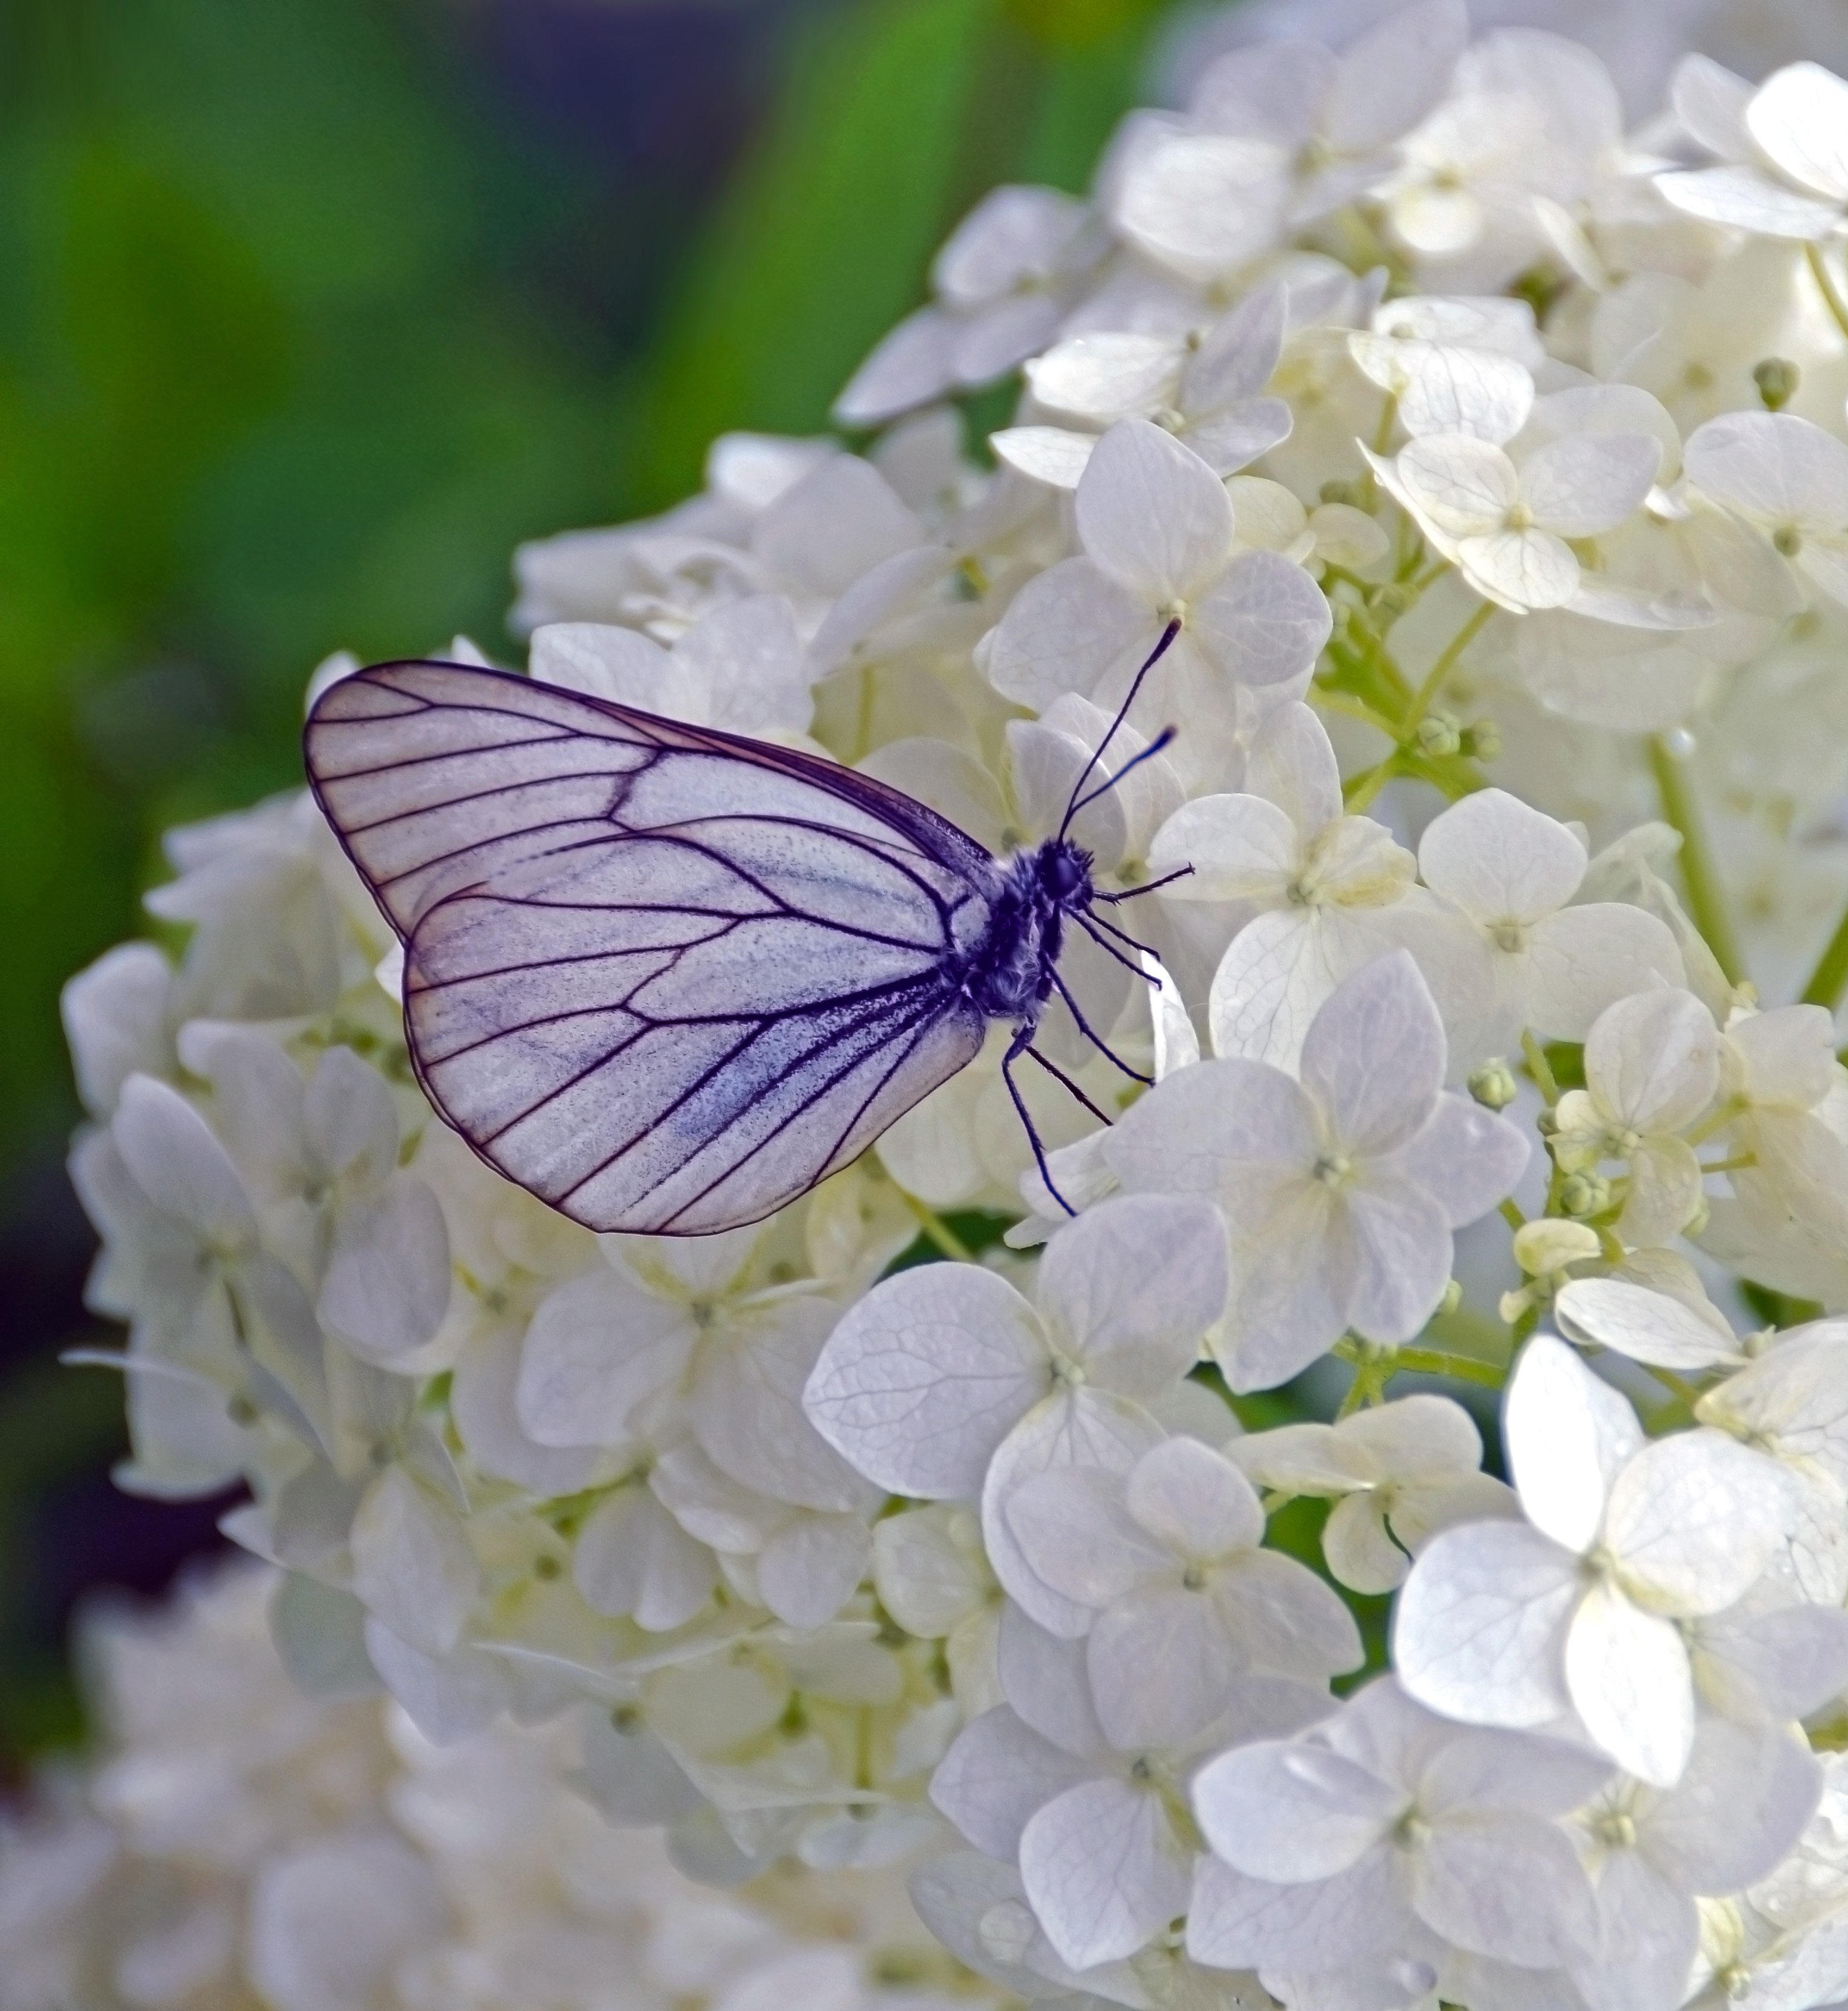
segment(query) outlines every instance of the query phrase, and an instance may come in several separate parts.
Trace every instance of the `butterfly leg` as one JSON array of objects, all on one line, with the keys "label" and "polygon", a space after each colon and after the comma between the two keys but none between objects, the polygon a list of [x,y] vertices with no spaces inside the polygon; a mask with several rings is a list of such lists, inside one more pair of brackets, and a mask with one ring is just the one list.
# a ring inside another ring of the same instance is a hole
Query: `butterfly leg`
[{"label": "butterfly leg", "polygon": [[1028,1137],[1042,1178],[1049,1192],[1064,1212],[1075,1219],[1077,1213],[1060,1193],[1051,1175],[1045,1148],[1012,1073],[1012,1064],[1020,1055],[1032,1052],[1031,1044],[1034,1029],[1030,1023],[1017,1028],[1002,1062],[1002,1078]]},{"label": "butterfly leg", "polygon": [[1052,984],[1071,1013],[1080,1030],[1116,1068],[1134,1080],[1152,1087],[1155,1079],[1134,1069],[1120,1058],[1088,1023],[1073,995],[1055,969],[1050,973]]},{"label": "butterfly leg", "polygon": [[1094,892],[1091,897],[1095,901],[1114,905],[1141,897],[1192,874],[1195,870],[1191,864],[1185,865],[1144,884],[1120,892]]},{"label": "butterfly leg", "polygon": [[1107,1125],[1115,1121],[1093,1102],[1077,1083],[1035,1048],[1029,1045],[1023,1051],[1027,1058],[1032,1059],[1061,1084],[1082,1107]]}]

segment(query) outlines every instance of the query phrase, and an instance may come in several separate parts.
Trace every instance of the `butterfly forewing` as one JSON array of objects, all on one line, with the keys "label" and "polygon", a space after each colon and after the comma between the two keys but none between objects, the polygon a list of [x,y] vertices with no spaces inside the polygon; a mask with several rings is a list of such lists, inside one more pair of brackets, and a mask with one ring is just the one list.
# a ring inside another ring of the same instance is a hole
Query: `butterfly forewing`
[{"label": "butterfly forewing", "polygon": [[974,1057],[985,1028],[953,977],[958,952],[985,927],[995,867],[974,842],[910,799],[810,756],[724,736],[470,667],[417,664],[379,666],[331,688],[308,729],[308,770],[323,809],[406,943],[406,1025],[415,1063],[437,1108],[494,1166],[596,1230],[701,1234],[760,1219],[849,1160],[913,1102]]}]

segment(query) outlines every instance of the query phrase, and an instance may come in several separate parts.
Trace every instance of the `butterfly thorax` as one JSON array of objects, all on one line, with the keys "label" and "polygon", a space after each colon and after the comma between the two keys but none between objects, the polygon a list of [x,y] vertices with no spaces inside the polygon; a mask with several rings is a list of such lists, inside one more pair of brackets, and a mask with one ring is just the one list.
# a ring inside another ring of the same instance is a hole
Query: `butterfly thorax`
[{"label": "butterfly thorax", "polygon": [[1061,951],[1066,916],[1085,910],[1092,901],[1091,856],[1066,839],[1053,838],[1013,856],[1000,868],[1000,889],[992,901],[987,931],[970,950],[962,983],[964,994],[987,1016],[1020,1023],[1034,1022],[1053,988],[1053,973]]}]

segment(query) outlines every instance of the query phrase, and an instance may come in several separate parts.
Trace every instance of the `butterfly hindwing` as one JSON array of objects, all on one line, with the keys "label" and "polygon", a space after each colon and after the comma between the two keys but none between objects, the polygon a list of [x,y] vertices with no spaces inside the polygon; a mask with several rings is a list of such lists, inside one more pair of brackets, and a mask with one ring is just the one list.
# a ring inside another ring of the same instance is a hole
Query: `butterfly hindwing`
[{"label": "butterfly hindwing", "polygon": [[406,942],[406,1029],[418,1073],[442,1114],[497,1169],[593,1229],[702,1233],[760,1219],[849,1160],[914,1102],[974,1057],[985,1025],[949,976],[958,952],[986,925],[994,867],[974,842],[912,799],[812,756],[687,727],[494,672],[454,665],[383,665],[334,685],[318,704],[307,736],[311,778],[330,821]]}]

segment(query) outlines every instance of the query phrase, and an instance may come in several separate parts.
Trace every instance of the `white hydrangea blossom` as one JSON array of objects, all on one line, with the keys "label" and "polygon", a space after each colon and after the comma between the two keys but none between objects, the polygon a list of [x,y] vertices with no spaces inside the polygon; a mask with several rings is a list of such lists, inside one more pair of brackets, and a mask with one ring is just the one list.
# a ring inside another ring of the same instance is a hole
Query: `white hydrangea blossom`
[{"label": "white hydrangea blossom", "polygon": [[96,1615],[86,1628],[87,1666],[97,1690],[101,1749],[78,1775],[53,1776],[0,1826],[0,2004],[7,2010],[342,2011],[750,2011],[797,2002],[831,2011],[942,2011],[999,2000],[929,1941],[894,1874],[787,1873],[732,1893],[693,1882],[646,1829],[609,1822],[602,1811],[628,1735],[624,1712],[587,1706],[543,1732],[504,1726],[450,1746],[430,1744],[390,1700],[342,1683],[308,1695],[272,1643],[277,1601],[296,1596],[276,1572],[247,1564],[184,1587],[169,1611]]},{"label": "white hydrangea blossom", "polygon": [[[1451,0],[1429,0],[1336,55],[1299,43],[1237,51],[1199,69],[1178,111],[1131,116],[1088,198],[1002,190],[952,237],[927,305],[876,350],[837,408],[871,441],[721,440],[701,495],[655,521],[526,546],[515,615],[540,680],[831,756],[919,798],[999,854],[1053,832],[1141,663],[1172,632],[1074,828],[1130,941],[1070,955],[1072,995],[1134,1073],[1097,1055],[1063,1005],[1044,1034],[1084,1103],[1048,1075],[1025,1086],[1069,1217],[1036,1171],[991,1046],[853,1166],[759,1227],[700,1241],[592,1237],[501,1180],[433,1118],[405,1052],[390,935],[307,796],[174,834],[152,906],[179,949],[127,945],[71,981],[66,1016],[87,1121],[73,1172],[104,1240],[91,1302],[119,1321],[134,1449],[123,1484],[169,1497],[250,1486],[226,1530],[280,1575],[273,1624],[288,1668],[321,1690],[384,1682],[401,1717],[358,1705],[391,1796],[247,1849],[190,1868],[159,1931],[73,1930],[129,1847],[80,1813],[0,1876],[1,2006],[62,2005],[67,1964],[126,1963],[96,2001],[187,2004],[198,1975],[228,2003],[511,2004],[526,1974],[589,2011],[597,1964],[716,2011],[902,2002],[799,1924],[899,1875],[949,1957],[909,1957],[917,1990],[1172,2011],[1669,2011],[1739,1997],[1800,2011],[1848,1998],[1848,1074],[1839,1062],[1848,895],[1848,85],[1800,61],[1757,86],[1690,58],[1659,118],[1632,133],[1596,57],[1532,28],[1469,35]],[[652,1828],[698,1877],[785,1895],[780,1927],[724,1901],[638,1956],[617,1885],[657,1876],[599,1816]],[[1019,372],[1014,420],[979,452],[950,396]],[[589,1813],[552,1789],[572,1739]],[[120,1812],[162,1805],[126,1767]]]}]

